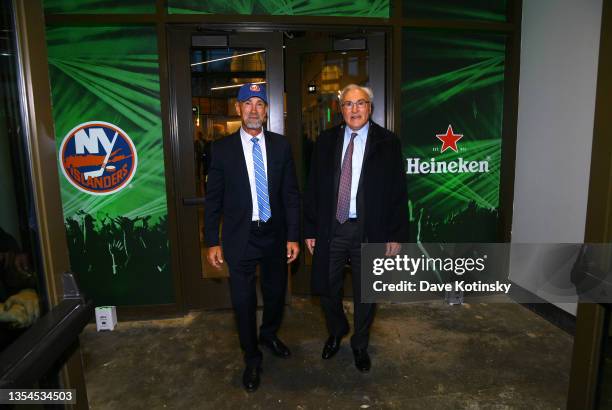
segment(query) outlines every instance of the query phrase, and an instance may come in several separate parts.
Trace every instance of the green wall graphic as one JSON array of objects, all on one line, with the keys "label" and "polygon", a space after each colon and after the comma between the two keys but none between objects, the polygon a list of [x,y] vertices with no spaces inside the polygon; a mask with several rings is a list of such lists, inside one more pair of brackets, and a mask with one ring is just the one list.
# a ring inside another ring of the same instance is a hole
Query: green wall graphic
[{"label": "green wall graphic", "polygon": [[356,0],[352,1],[340,0],[245,0],[236,1],[216,0],[203,1],[198,0],[168,0],[168,13],[236,14],[283,15],[338,16],[353,17],[368,17],[389,18],[390,0]]},{"label": "green wall graphic", "polygon": [[133,140],[138,154],[138,167],[130,184],[116,193],[105,196],[94,196],[77,190],[60,174],[62,200],[72,269],[78,274],[83,288],[96,304],[131,305],[172,303],[174,299],[173,282],[171,274],[167,227],[167,214],[160,101],[156,29],[152,27],[48,27],[47,34],[49,61],[56,139],[58,149],[67,132],[77,125],[90,121],[105,121],[121,127]]},{"label": "green wall graphic", "polygon": [[[386,18],[390,17],[390,0],[357,0],[353,1],[337,0],[244,0],[230,2],[223,0],[167,0],[168,14],[225,14],[319,16],[371,17]],[[119,14],[156,13],[156,0],[44,0],[45,14],[103,14],[112,13]]]},{"label": "green wall graphic", "polygon": [[[497,240],[502,124],[503,113],[505,37],[497,35],[483,35],[452,32],[410,30],[405,29],[403,39],[405,46],[403,51],[401,124],[403,148],[408,170],[414,171],[408,174],[409,206],[411,218],[411,240],[426,242],[491,242]],[[450,124],[454,133],[464,135],[457,143],[457,152],[447,148],[442,154],[442,143],[435,135],[445,134]],[[416,162],[427,163],[423,169],[415,167]],[[446,172],[438,169],[445,162]],[[476,163],[471,169],[465,164]],[[442,171],[435,174],[431,170]]]},{"label": "green wall graphic", "polygon": [[123,13],[127,14],[146,13],[155,13],[156,9],[155,0],[44,0],[45,14],[90,14]]},{"label": "green wall graphic", "polygon": [[415,18],[436,19],[469,20],[476,20],[502,22],[507,20],[506,16],[507,0],[402,0],[402,10],[405,17]]}]

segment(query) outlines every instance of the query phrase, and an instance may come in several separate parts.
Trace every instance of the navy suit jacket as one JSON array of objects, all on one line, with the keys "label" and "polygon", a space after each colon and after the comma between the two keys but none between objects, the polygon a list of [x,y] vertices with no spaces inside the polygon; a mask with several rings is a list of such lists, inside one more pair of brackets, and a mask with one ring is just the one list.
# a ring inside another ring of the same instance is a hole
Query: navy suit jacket
[{"label": "navy suit jacket", "polygon": [[[211,149],[211,162],[208,175],[205,211],[205,240],[208,246],[222,245],[225,259],[230,267],[238,262],[244,254],[248,241],[253,209],[251,193],[246,163],[239,131],[223,139],[213,143]],[[299,241],[299,223],[300,199],[291,146],[284,136],[272,132],[264,131],[265,135],[268,187],[272,221],[279,251],[284,253],[286,241]],[[224,222],[220,239],[220,227],[221,217]]]}]

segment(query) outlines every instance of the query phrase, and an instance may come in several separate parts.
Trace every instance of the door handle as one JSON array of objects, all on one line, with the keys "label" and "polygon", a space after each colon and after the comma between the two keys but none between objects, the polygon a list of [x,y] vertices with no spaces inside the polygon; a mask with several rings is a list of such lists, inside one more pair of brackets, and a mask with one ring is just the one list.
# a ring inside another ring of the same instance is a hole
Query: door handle
[{"label": "door handle", "polygon": [[183,198],[183,205],[188,206],[197,206],[204,205],[205,203],[205,197],[203,196],[201,197]]}]

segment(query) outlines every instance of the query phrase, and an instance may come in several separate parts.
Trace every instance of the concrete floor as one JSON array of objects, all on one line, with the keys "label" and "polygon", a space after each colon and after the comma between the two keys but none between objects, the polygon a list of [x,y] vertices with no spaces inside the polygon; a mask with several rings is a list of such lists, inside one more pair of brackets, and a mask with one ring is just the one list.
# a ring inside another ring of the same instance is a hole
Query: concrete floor
[{"label": "concrete floor", "polygon": [[319,307],[310,300],[295,298],[287,310],[280,336],[292,350],[294,356],[285,360],[274,357],[264,350],[262,382],[258,392],[248,394],[241,387],[243,365],[232,315],[229,311],[191,313],[183,318],[151,321],[123,322],[112,332],[96,332],[94,326],[88,325],[82,336],[89,402],[92,409],[366,409],[556,409],[565,407],[573,340],[570,336],[517,304],[479,303],[451,306],[438,302],[403,305],[380,305],[372,331],[370,352],[373,364],[370,374],[361,374],[355,369],[347,338],[336,357],[326,362],[319,358],[326,333]]}]

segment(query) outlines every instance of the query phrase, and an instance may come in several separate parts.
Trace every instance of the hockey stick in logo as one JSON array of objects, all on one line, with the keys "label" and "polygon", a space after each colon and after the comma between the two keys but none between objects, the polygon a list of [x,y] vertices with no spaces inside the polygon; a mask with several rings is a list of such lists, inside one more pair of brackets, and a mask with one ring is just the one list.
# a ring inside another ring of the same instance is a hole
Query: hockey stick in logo
[{"label": "hockey stick in logo", "polygon": [[102,165],[101,168],[95,171],[89,171],[84,173],[84,177],[86,181],[89,177],[95,178],[98,177],[102,175],[112,152],[112,148],[113,148],[117,138],[118,132],[116,131],[112,140],[111,145],[105,157]]}]

